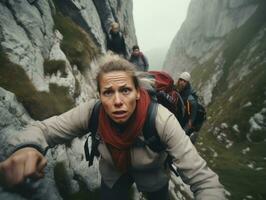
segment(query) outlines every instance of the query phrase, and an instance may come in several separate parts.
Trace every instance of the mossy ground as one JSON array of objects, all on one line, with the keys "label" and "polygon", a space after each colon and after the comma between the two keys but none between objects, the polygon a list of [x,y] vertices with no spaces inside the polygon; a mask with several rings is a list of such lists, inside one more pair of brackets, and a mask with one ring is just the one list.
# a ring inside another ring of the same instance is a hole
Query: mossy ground
[{"label": "mossy ground", "polygon": [[58,0],[54,0],[55,5],[57,10],[53,17],[55,24],[55,28],[58,29],[63,36],[63,39],[61,43],[61,48],[66,55],[72,66],[76,65],[79,70],[82,74],[88,69],[90,69],[90,64],[93,59],[97,58],[100,54],[100,49],[94,42],[89,33],[85,32],[82,28],[72,21],[72,19],[66,16],[64,16],[60,10],[61,6]]},{"label": "mossy ground", "polygon": [[13,63],[6,56],[0,48],[0,64],[1,62],[0,71],[0,86],[9,91],[13,92],[16,96],[19,102],[21,102],[28,112],[33,119],[38,120],[42,120],[54,115],[63,113],[73,107],[74,103],[73,99],[69,96],[68,92],[68,88],[55,85],[56,84],[49,84],[50,92],[40,92],[36,90],[36,89],[21,66]]},{"label": "mossy ground", "polygon": [[[266,5],[265,1],[257,1],[260,3],[257,12],[243,25],[229,34],[224,45],[221,49],[225,61],[224,66],[224,73],[213,93],[214,97],[212,103],[207,107],[208,119],[201,131],[201,135],[199,139],[203,145],[196,145],[201,154],[207,161],[213,170],[218,173],[221,181],[232,195],[228,199],[238,200],[242,200],[249,194],[253,199],[260,200],[266,199],[266,193],[265,189],[266,185],[266,156],[265,145],[266,133],[262,131],[257,131],[252,138],[253,143],[247,140],[247,136],[250,128],[249,119],[256,113],[260,112],[265,105],[266,77],[265,63],[261,62],[265,55],[266,42],[266,37],[262,38],[252,53],[252,58],[259,58],[252,62],[250,73],[232,87],[228,87],[229,81],[238,75],[239,71],[243,66],[249,51],[245,51],[259,31],[266,27],[266,15],[265,11]],[[219,143],[216,138],[212,133],[214,127],[220,127],[221,123],[227,123],[229,128],[223,131],[230,140],[234,142],[232,147],[227,149],[224,144]],[[199,68],[193,71],[194,76],[201,74],[199,80],[194,81],[197,84],[203,80],[202,76],[212,75],[215,57],[203,64],[201,69]],[[213,158],[211,148],[218,152],[218,157]],[[238,134],[231,127],[237,123],[239,130]],[[245,154],[241,151],[247,148],[248,146],[251,150]],[[252,106],[244,107],[248,102],[252,102]],[[203,147],[208,149],[203,151]],[[250,167],[254,164],[254,168]]]},{"label": "mossy ground", "polygon": [[47,75],[57,74],[58,70],[59,72],[60,70],[62,78],[67,76],[66,71],[66,62],[63,60],[45,60],[43,65],[44,67],[44,74]]}]

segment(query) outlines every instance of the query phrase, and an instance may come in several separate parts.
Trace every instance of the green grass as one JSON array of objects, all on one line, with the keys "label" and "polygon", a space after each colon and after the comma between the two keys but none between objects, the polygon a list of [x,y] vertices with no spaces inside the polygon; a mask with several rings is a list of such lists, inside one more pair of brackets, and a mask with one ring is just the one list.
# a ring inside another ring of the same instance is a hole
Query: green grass
[{"label": "green grass", "polygon": [[[207,110],[208,119],[201,131],[201,135],[199,139],[204,145],[197,145],[197,148],[202,156],[208,163],[214,171],[218,173],[221,181],[232,196],[228,199],[237,200],[242,200],[248,195],[253,196],[253,199],[260,200],[266,199],[266,193],[265,189],[266,185],[266,154],[265,147],[266,131],[258,131],[252,134],[252,143],[248,142],[246,137],[249,132],[250,127],[249,120],[255,113],[260,112],[264,105],[265,98],[266,84],[266,64],[261,64],[265,57],[266,41],[266,37],[262,38],[252,53],[250,64],[250,73],[232,87],[228,88],[229,80],[234,80],[243,66],[249,52],[248,47],[259,31],[266,27],[266,1],[259,0],[259,6],[257,12],[243,25],[229,34],[224,45],[219,51],[223,52],[223,56],[225,60],[223,77],[219,81],[213,93],[213,99]],[[197,85],[207,79],[214,73],[214,61],[217,55],[214,52],[215,56],[210,59],[192,72],[192,77],[199,76],[193,81],[193,85]],[[230,149],[225,148],[225,144],[220,144],[212,133],[215,127],[219,127],[224,121],[230,127],[221,131],[226,134],[227,138],[234,142]],[[254,162],[256,167],[265,169],[259,171],[249,168],[247,165]],[[236,133],[231,127],[237,124],[241,133]],[[242,150],[248,147],[252,150],[243,156]],[[218,152],[218,157],[213,158],[211,148]],[[246,108],[242,107],[250,101],[253,105]]]},{"label": "green grass", "polygon": [[63,60],[45,60],[43,65],[44,67],[44,74],[47,75],[57,74],[58,70],[59,72],[60,70],[62,78],[67,76],[66,69],[66,62]]},{"label": "green grass", "polygon": [[0,64],[1,62],[0,71],[0,86],[9,91],[15,94],[19,102],[21,102],[28,112],[33,119],[38,120],[42,120],[51,116],[62,113],[68,110],[74,106],[74,102],[72,98],[68,95],[68,88],[55,85],[56,84],[50,84],[50,93],[37,91],[36,89],[21,66],[13,63],[6,56],[0,48]]},{"label": "green grass", "polygon": [[[249,130],[249,125],[248,121],[252,115],[260,111],[263,106],[263,104],[265,97],[264,92],[266,89],[266,69],[265,71],[266,64],[255,67],[250,74],[231,88],[215,99],[215,101],[208,109],[208,115],[211,116],[210,123],[217,126],[223,122],[227,122],[231,125],[238,124],[240,129],[241,133],[243,133],[242,138],[245,138],[246,134]],[[249,101],[252,101],[252,106],[245,108],[242,107]],[[232,101],[228,104],[228,98],[233,97]],[[220,113],[219,117],[216,113]]]},{"label": "green grass", "polygon": [[[209,151],[201,151],[201,146],[197,145],[197,149],[199,150],[202,157],[206,159],[212,169],[219,174],[220,180],[225,187],[232,195],[229,199],[236,200],[241,200],[247,195],[251,195],[257,200],[261,200],[265,199],[266,195],[265,187],[266,185],[266,173],[265,169],[258,171],[253,170],[255,169],[250,169],[247,165],[251,162],[255,161],[257,167],[266,167],[266,162],[263,157],[266,157],[265,146],[265,142],[255,144],[246,142],[236,143],[229,149],[227,149],[216,141],[213,135],[205,132],[205,134],[201,136],[199,140],[203,142],[205,148],[212,147],[218,153],[218,157],[214,158],[211,157]],[[240,152],[246,147],[250,147],[251,151],[244,155]],[[214,160],[214,162],[210,162],[210,160]]]},{"label": "green grass", "polygon": [[[265,143],[266,133],[262,131],[258,131],[252,138],[256,143],[250,143],[246,140],[246,136],[249,131],[250,126],[248,122],[251,116],[260,111],[264,106],[265,97],[264,93],[266,90],[266,75],[265,64],[253,66],[252,72],[245,77],[231,88],[223,91],[219,94],[208,108],[208,115],[210,118],[203,128],[201,132],[205,133],[201,138],[205,147],[212,147],[219,154],[218,158],[211,158],[210,152],[206,151],[202,151],[198,148],[203,156],[209,163],[215,171],[219,174],[221,181],[231,193],[232,195],[229,199],[238,199],[242,200],[246,195],[252,195],[254,200],[255,199],[261,200],[266,198],[266,194],[265,190],[266,184],[266,173],[265,169],[266,163],[265,156],[266,158]],[[218,126],[225,121],[229,125],[229,129],[223,131],[230,140],[234,141],[233,147],[227,149],[216,141],[215,137],[206,131]],[[247,167],[247,164],[253,161],[256,163],[257,167],[263,167],[264,169],[260,171],[256,171]],[[246,155],[242,155],[241,150],[249,146],[252,150]],[[240,133],[238,134],[234,132],[231,127],[235,124],[239,126]],[[252,106],[245,108],[242,107],[249,101],[252,101]],[[214,164],[209,162],[214,159]],[[229,102],[230,97],[234,98]],[[241,61],[238,65],[242,65]],[[238,68],[239,66],[233,66]]]},{"label": "green grass", "polygon": [[217,52],[207,61],[193,69],[193,71],[191,73],[192,78],[193,76],[192,85],[195,86],[195,89],[200,90],[200,86],[199,88],[200,83],[204,83],[205,81],[210,79],[211,77],[215,72],[215,66],[214,61],[218,54],[218,52]]},{"label": "green grass", "polygon": [[54,2],[56,6],[57,10],[54,16],[53,16],[55,24],[55,28],[58,29],[63,36],[63,39],[61,43],[61,48],[66,55],[70,62],[72,66],[75,65],[77,66],[79,70],[83,73],[88,69],[90,69],[90,64],[93,59],[100,55],[100,50],[93,41],[93,40],[87,32],[86,32],[75,23],[73,22],[71,18],[68,17],[63,15],[60,11],[60,5],[57,0],[54,1]]}]

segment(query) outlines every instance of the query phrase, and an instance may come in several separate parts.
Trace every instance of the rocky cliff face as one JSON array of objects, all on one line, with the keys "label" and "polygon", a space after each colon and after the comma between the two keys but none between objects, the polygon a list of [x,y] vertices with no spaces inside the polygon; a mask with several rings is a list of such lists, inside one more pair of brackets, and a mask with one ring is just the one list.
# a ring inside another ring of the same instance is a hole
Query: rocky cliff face
[{"label": "rocky cliff face", "polygon": [[197,145],[203,156],[208,160],[210,165],[219,173],[222,182],[227,186],[229,199],[265,199],[264,189],[252,186],[260,182],[265,184],[265,180],[261,177],[265,176],[265,153],[263,149],[266,139],[265,129],[266,123],[265,107],[266,91],[265,71],[266,39],[266,17],[265,12],[266,6],[265,1],[233,0],[210,1],[206,0],[192,0],[188,12],[187,18],[174,39],[168,52],[164,65],[164,70],[177,74],[183,71],[189,71],[192,75],[192,84],[199,92],[207,106],[208,119],[201,131],[202,135]]},{"label": "rocky cliff face", "polygon": [[[0,0],[0,7],[0,120],[0,160],[1,162],[10,151],[6,142],[7,138],[19,132],[22,128],[36,120],[41,120],[56,114],[59,114],[88,99],[96,96],[94,79],[94,73],[98,66],[94,61],[99,55],[106,52],[106,36],[111,22],[115,20],[120,23],[128,51],[136,43],[136,39],[132,11],[132,1],[110,0],[93,0]],[[47,152],[48,164],[45,170],[45,178],[36,182],[28,182],[11,191],[0,187],[0,199],[16,200],[33,199],[48,200],[71,199],[99,199],[99,191],[100,177],[97,160],[91,168],[85,160],[83,148],[85,137],[74,140],[66,145],[58,145]],[[192,199],[192,195],[188,188],[179,177],[171,176],[170,187],[170,192],[172,199]],[[143,199],[134,186],[132,199]]]},{"label": "rocky cliff face", "polygon": [[[0,114],[0,161],[6,152],[5,139],[34,120],[41,120],[55,114],[59,114],[95,95],[95,85],[93,79],[94,72],[97,68],[93,61],[101,54],[106,52],[106,40],[105,25],[109,23],[114,19],[120,23],[128,49],[136,43],[136,39],[132,13],[132,1],[109,0],[101,1],[107,9],[101,9],[94,4],[99,1],[87,0],[74,1],[56,0],[0,0],[0,7]],[[18,191],[7,191],[0,187],[0,199],[53,199],[95,197],[90,191],[98,187],[100,180],[96,162],[95,166],[88,168],[83,155],[83,148],[84,138],[78,138],[67,146],[59,146],[49,151],[47,155],[49,160],[45,179]]]},{"label": "rocky cliff face", "polygon": [[168,52],[164,65],[164,68],[173,72],[192,71],[194,67],[204,62],[210,58],[214,52],[220,48],[225,41],[226,36],[233,30],[243,25],[252,14],[256,11],[257,5],[254,1],[244,0],[235,1],[225,0],[221,1],[215,0],[216,1],[200,0],[201,1],[192,0],[188,9],[188,15],[180,30],[175,37]]}]

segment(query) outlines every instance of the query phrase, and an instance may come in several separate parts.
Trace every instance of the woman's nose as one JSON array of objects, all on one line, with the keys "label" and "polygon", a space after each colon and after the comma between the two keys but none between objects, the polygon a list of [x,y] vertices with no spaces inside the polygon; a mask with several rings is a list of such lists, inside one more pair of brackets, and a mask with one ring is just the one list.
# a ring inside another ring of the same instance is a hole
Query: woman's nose
[{"label": "woman's nose", "polygon": [[123,103],[121,97],[119,93],[116,93],[115,96],[114,102],[115,106],[121,106]]}]

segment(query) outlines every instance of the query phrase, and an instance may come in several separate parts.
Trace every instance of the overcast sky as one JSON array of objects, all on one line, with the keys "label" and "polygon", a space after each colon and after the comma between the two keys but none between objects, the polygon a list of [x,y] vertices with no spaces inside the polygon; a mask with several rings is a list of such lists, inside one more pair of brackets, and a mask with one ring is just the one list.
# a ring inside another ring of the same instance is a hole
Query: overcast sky
[{"label": "overcast sky", "polygon": [[164,49],[168,49],[172,40],[176,34],[185,19],[189,2],[191,0],[166,0],[162,1],[156,0],[133,0],[133,11],[135,27],[138,41],[140,48],[144,53],[152,50],[161,48]]}]

